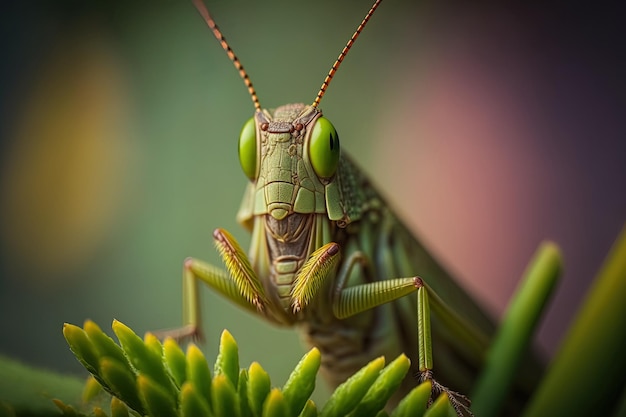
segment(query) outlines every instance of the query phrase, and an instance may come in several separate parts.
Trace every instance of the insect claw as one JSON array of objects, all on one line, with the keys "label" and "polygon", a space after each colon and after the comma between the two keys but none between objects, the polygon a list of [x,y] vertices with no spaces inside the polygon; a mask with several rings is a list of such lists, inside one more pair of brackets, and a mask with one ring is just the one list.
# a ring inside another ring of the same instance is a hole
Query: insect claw
[{"label": "insect claw", "polygon": [[419,373],[419,379],[420,383],[428,380],[432,383],[431,394],[428,402],[428,406],[432,405],[433,400],[443,393],[446,393],[449,401],[455,412],[458,417],[474,417],[474,414],[470,411],[471,400],[466,396],[450,389],[437,382],[433,377],[432,370],[427,370]]},{"label": "insect claw", "polygon": [[193,333],[192,333],[190,337],[193,342],[201,344],[202,343],[204,343],[205,339],[204,334],[199,328]]},{"label": "insect claw", "polygon": [[204,336],[201,329],[195,325],[190,324],[185,326],[178,328],[163,330],[152,332],[159,340],[163,340],[169,337],[173,339],[179,343],[186,341],[191,341],[195,342],[200,343],[204,342]]}]

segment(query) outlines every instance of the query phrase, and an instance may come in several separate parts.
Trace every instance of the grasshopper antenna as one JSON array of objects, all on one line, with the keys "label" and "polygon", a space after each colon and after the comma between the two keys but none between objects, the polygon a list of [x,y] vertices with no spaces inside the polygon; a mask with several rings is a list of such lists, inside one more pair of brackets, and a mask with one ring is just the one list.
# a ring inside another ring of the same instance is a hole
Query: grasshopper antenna
[{"label": "grasshopper antenna", "polygon": [[219,42],[238,71],[246,86],[253,102],[256,111],[261,111],[261,107],[255,90],[251,81],[247,73],[239,60],[229,45],[215,22],[208,11],[202,0],[192,0],[194,5],[216,38]]},{"label": "grasshopper antenna", "polygon": [[341,52],[328,73],[312,105],[313,107],[317,108],[328,87],[328,86],[348,52],[375,11],[382,0],[376,0],[346,45]]}]

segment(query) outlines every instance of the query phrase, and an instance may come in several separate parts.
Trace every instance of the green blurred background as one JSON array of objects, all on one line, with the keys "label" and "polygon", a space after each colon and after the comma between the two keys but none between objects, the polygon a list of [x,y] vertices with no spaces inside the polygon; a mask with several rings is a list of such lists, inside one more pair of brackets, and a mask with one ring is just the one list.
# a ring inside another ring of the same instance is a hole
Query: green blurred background
[{"label": "green blurred background", "polygon": [[[63,321],[79,324],[89,317],[106,329],[114,317],[141,332],[178,326],[181,322],[181,272],[183,259],[189,255],[219,264],[210,234],[215,227],[226,228],[247,247],[248,237],[234,219],[246,182],[236,157],[239,130],[254,109],[239,76],[189,1],[80,2],[19,2],[3,9],[0,186],[0,353],[37,365],[66,372],[83,373],[60,334]],[[320,106],[338,129],[344,149],[357,159],[397,210],[495,316],[501,314],[529,258],[542,238],[554,239],[563,249],[567,268],[564,280],[540,332],[542,348],[551,354],[603,258],[626,218],[625,72],[626,50],[615,10],[578,8],[568,3],[509,5],[487,2],[468,5],[461,2],[420,3],[388,0],[382,5],[344,63]],[[214,1],[207,5],[255,83],[262,106],[273,107],[290,102],[311,102],[333,61],[369,7],[369,1]],[[281,384],[304,351],[294,330],[274,328],[202,289],[206,357],[215,358],[220,330],[227,327],[240,343],[242,366],[257,359]]]}]

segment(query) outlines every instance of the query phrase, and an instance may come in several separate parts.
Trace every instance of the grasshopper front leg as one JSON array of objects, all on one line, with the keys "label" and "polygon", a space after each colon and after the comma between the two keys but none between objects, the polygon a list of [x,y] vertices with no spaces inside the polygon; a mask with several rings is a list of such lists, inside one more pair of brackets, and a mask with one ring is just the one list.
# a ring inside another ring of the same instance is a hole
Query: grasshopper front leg
[{"label": "grasshopper front leg", "polygon": [[183,270],[183,327],[176,329],[163,331],[157,334],[161,337],[169,336],[179,340],[190,337],[202,340],[201,311],[198,284],[201,281],[238,305],[253,312],[263,311],[267,303],[263,288],[258,278],[251,267],[247,256],[233,237],[226,231],[222,229],[217,229],[212,233],[218,250],[225,263],[227,270],[215,266],[194,258],[188,258],[184,261]]},{"label": "grasshopper front leg", "polygon": [[[332,307],[334,315],[341,320],[413,293],[417,293],[417,310],[419,373],[418,377],[421,383],[427,380],[432,382],[432,399],[445,392],[458,416],[472,416],[469,399],[463,395],[452,390],[438,383],[433,377],[432,341],[430,330],[429,292],[434,299],[436,308],[433,309],[445,323],[452,325],[456,328],[466,329],[459,335],[478,351],[486,348],[486,339],[481,336],[460,317],[445,305],[424,282],[420,277],[398,278],[345,287],[348,278],[354,267],[360,266],[366,276],[371,274],[366,256],[360,252],[354,252],[344,263],[332,284],[333,290]],[[317,294],[317,292],[332,275],[327,272],[338,259],[339,246],[331,242],[313,253],[296,279],[293,296],[294,311],[298,311],[305,307]]]}]

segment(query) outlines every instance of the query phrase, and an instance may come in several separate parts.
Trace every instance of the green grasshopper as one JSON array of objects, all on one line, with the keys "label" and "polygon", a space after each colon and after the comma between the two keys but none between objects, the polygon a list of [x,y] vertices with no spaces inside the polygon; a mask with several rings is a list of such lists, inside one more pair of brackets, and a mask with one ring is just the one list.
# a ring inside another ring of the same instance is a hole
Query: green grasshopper
[{"label": "green grasshopper", "polygon": [[[322,373],[331,386],[337,386],[372,359],[382,355],[390,359],[404,352],[411,358],[413,375],[408,375],[397,395],[396,402],[421,381],[432,380],[433,396],[446,391],[458,415],[471,415],[469,399],[446,386],[467,392],[481,366],[494,323],[419,242],[396,216],[355,163],[340,151],[339,137],[332,123],[324,117],[318,106],[340,64],[382,0],[376,0],[328,73],[312,105],[290,104],[271,110],[262,109],[250,79],[201,0],[194,0],[194,4],[241,75],[255,106],[255,115],[244,124],[239,141],[239,159],[249,181],[237,219],[253,235],[248,255],[226,230],[216,228],[213,237],[227,269],[221,268],[190,258],[185,261],[183,271],[184,327],[168,333],[177,338],[201,336],[201,322],[198,282],[202,281],[235,303],[277,325],[298,326],[308,344],[319,348],[322,354]],[[433,379],[432,351],[439,355],[437,382]],[[434,315],[430,317],[429,299]]]}]

